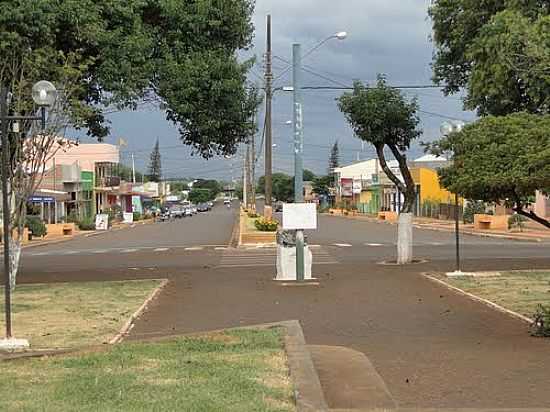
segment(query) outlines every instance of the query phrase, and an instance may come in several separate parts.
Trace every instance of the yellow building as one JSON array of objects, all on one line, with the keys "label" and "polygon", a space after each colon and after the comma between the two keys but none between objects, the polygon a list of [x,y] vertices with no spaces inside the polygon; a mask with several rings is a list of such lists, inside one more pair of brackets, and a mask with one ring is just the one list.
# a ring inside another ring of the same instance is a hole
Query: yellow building
[{"label": "yellow building", "polygon": [[417,186],[418,196],[418,200],[420,204],[424,204],[426,202],[434,202],[448,204],[454,203],[454,195],[442,187],[441,188],[437,171],[427,168],[418,167],[414,168],[411,168],[411,173],[414,181]]}]

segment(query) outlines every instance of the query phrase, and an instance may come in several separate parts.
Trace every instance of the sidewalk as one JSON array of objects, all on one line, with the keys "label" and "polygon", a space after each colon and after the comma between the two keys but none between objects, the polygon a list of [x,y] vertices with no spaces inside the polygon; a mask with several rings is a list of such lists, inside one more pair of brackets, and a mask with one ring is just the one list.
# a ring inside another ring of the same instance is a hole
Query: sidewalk
[{"label": "sidewalk", "polygon": [[[521,232],[514,232],[499,230],[475,230],[473,224],[464,224],[460,221],[460,233],[484,237],[490,237],[536,242],[550,241],[550,230],[546,229],[539,225],[535,225],[527,224],[525,229]],[[419,217],[415,217],[413,221],[415,227],[430,230],[448,232],[455,232],[455,221],[442,220]],[[340,215],[324,214],[328,216],[334,216],[354,220],[363,220],[385,224],[397,224],[390,222],[381,220],[373,215],[358,214],[354,215]]]}]

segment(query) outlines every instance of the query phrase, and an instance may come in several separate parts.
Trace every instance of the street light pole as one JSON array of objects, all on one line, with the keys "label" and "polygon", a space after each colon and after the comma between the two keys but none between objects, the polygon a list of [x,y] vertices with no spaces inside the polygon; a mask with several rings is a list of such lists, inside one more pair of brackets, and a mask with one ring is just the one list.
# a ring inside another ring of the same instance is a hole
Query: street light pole
[{"label": "street light pole", "polygon": [[[301,89],[301,69],[302,63],[301,48],[301,44],[293,44],[293,98],[294,108],[293,112],[294,132],[295,168],[294,187],[294,203],[303,203],[303,142],[304,138],[303,129],[303,105]],[[303,230],[296,230],[296,278],[299,282],[304,280],[304,235]]]},{"label": "street light pole", "polygon": [[265,74],[265,87],[266,107],[265,120],[266,124],[265,137],[265,188],[264,192],[265,196],[265,206],[271,206],[272,202],[272,100],[273,96],[272,83],[273,78],[272,67],[272,50],[271,15],[267,15],[266,67]]}]

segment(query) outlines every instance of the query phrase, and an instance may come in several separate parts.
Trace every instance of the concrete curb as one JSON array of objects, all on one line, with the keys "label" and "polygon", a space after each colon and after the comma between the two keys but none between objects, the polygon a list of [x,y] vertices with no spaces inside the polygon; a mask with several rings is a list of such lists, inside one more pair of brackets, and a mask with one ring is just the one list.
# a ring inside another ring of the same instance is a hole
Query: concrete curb
[{"label": "concrete curb", "polygon": [[236,215],[236,217],[228,247],[235,248],[239,246],[240,244],[240,236],[241,230],[240,213]]},{"label": "concrete curb", "polygon": [[[465,230],[461,228],[459,233],[473,236],[495,238],[527,242],[536,243],[541,243],[546,239],[535,237],[531,238],[511,235],[492,233],[472,231],[470,230]],[[327,214],[325,213],[326,216],[338,217],[350,220],[366,221],[373,223],[396,225],[398,223],[385,221],[365,216],[347,216]],[[423,229],[441,232],[454,233],[454,228],[445,228],[430,226],[429,225],[425,226],[420,223],[413,223],[413,227],[419,229]]]},{"label": "concrete curb", "polygon": [[529,324],[533,324],[534,320],[530,318],[508,309],[501,306],[493,302],[470,293],[465,291],[446,282],[428,273],[422,273],[421,275],[428,279],[441,285],[457,293],[467,297],[475,301],[483,304],[502,313],[506,314]]},{"label": "concrete curb", "polygon": [[124,338],[134,326],[134,322],[142,315],[152,301],[156,299],[169,282],[169,279],[163,279],[160,285],[152,291],[148,297],[143,303],[132,315],[124,325],[121,329],[118,334],[113,337],[108,343],[111,344],[116,344],[122,342]]}]

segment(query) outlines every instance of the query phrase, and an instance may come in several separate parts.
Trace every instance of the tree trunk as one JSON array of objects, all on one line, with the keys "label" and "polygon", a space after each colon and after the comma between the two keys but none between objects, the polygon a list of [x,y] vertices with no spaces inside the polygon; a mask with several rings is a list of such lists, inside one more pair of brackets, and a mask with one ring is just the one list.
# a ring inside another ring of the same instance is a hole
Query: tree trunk
[{"label": "tree trunk", "polygon": [[518,213],[518,214],[528,218],[546,227],[546,228],[550,228],[550,221],[539,216],[535,213],[531,211],[528,212],[523,209],[523,207],[519,206],[520,207],[515,207],[513,210]]},{"label": "tree trunk", "polygon": [[397,255],[397,263],[401,265],[412,263],[413,259],[413,213],[402,213],[399,215],[398,226]]}]

